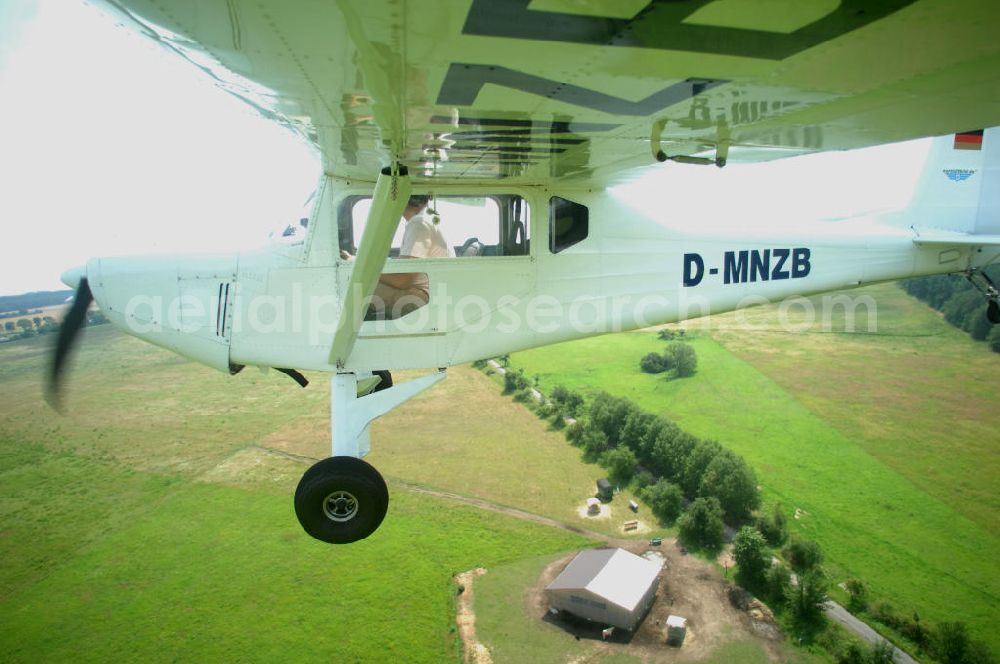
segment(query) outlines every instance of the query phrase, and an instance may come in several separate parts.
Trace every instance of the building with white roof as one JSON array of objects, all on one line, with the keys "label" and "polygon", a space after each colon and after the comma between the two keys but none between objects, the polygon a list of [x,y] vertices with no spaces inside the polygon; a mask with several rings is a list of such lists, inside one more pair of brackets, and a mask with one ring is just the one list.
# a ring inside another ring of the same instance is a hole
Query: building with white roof
[{"label": "building with white roof", "polygon": [[651,606],[655,598],[657,583],[661,565],[635,555],[622,549],[607,548],[581,551],[546,589],[550,606],[603,625],[610,625],[631,631],[636,628]]}]

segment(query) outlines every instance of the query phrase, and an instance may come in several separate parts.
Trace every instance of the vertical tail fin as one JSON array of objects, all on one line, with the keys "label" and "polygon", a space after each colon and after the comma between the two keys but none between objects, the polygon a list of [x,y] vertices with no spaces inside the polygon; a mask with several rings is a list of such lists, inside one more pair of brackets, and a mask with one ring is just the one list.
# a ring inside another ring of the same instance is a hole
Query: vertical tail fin
[{"label": "vertical tail fin", "polygon": [[971,234],[1000,234],[1000,127],[983,131],[972,131],[939,137],[934,140],[912,201],[907,211],[906,218],[917,230],[940,230]]}]

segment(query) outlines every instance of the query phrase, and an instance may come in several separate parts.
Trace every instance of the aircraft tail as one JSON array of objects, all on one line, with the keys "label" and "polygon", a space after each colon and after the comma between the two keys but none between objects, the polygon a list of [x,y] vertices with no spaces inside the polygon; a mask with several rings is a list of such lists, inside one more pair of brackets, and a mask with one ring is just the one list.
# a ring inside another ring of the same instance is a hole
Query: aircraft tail
[{"label": "aircraft tail", "polygon": [[934,140],[912,201],[904,214],[907,221],[920,234],[942,232],[982,236],[1000,234],[1000,127],[985,130],[965,132],[939,137]]}]

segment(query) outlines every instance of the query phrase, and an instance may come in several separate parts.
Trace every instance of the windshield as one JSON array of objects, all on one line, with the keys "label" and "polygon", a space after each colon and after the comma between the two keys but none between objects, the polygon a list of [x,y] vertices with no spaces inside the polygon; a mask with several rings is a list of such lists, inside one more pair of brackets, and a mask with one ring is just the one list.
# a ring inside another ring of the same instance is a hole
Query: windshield
[{"label": "windshield", "polygon": [[291,219],[279,223],[274,230],[268,234],[268,239],[272,244],[285,245],[301,245],[305,239],[314,203],[315,191],[308,196],[308,197],[301,207],[298,214]]}]

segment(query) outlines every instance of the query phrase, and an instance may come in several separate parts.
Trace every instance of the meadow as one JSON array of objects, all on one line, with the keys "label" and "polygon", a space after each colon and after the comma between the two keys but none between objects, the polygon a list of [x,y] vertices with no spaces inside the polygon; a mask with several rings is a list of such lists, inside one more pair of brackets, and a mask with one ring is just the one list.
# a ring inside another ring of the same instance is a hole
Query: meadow
[{"label": "meadow", "polygon": [[652,330],[595,338],[515,354],[510,363],[537,377],[544,392],[559,383],[588,394],[601,389],[630,398],[645,409],[666,416],[697,436],[715,439],[744,456],[756,470],[767,504],[780,503],[791,518],[793,532],[821,543],[836,583],[855,576],[869,583],[876,598],[887,600],[902,613],[936,621],[966,621],[974,635],[1000,651],[1000,640],[992,626],[1000,605],[1000,573],[994,555],[999,542],[996,442],[1000,428],[1000,358],[891,284],[850,292],[874,298],[878,305],[877,330],[869,332],[864,319],[853,334],[845,330],[842,309],[831,320],[833,332],[822,331],[818,322],[808,325],[801,308],[789,321],[801,324],[799,333],[781,329],[773,306],[712,318],[708,324],[690,321],[688,336],[698,355],[698,374],[678,381],[639,372],[639,358],[664,346]]},{"label": "meadow", "polygon": [[264,439],[315,409],[324,412],[328,392],[301,390],[282,375],[254,373],[231,379],[125,337],[106,327],[90,329],[66,398],[70,415],[60,419],[41,402],[40,382],[47,345],[36,339],[0,346],[0,555],[5,563],[0,569],[0,659],[11,662],[66,661],[251,661],[426,662],[461,661],[454,626],[454,573],[592,545],[591,539],[426,496],[394,490],[387,520],[375,536],[349,547],[333,547],[312,540],[301,531],[292,511],[291,495],[305,464],[261,447]]}]

